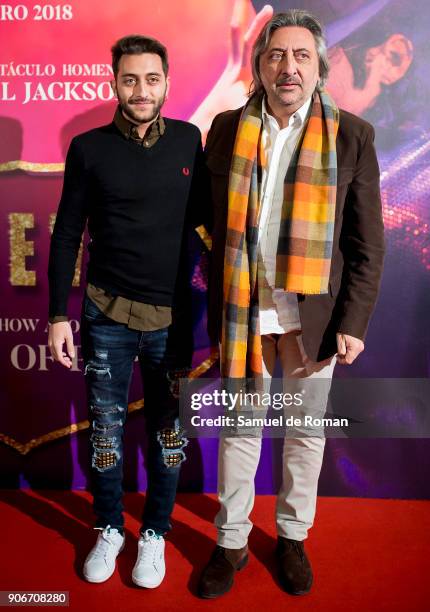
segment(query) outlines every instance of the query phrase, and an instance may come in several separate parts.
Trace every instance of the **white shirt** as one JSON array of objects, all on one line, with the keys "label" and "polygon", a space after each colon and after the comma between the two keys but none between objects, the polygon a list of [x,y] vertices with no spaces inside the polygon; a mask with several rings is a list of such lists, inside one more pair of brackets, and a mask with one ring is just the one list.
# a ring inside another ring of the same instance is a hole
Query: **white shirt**
[{"label": "white shirt", "polygon": [[263,170],[262,179],[261,204],[258,235],[259,253],[258,267],[259,273],[259,294],[260,334],[284,333],[301,328],[298,307],[297,294],[274,288],[276,268],[276,255],[278,243],[283,202],[284,198],[284,179],[296,145],[300,137],[310,109],[311,97],[291,116],[287,127],[280,129],[279,125],[275,118],[268,113],[264,97],[262,107],[263,128],[262,142],[266,158],[266,166]]}]

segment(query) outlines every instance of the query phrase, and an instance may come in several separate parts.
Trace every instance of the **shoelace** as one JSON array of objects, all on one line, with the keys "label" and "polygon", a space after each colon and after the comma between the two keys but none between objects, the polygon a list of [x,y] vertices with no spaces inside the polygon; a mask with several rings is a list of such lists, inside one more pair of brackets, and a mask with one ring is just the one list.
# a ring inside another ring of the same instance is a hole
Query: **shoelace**
[{"label": "shoelace", "polygon": [[101,557],[105,558],[110,549],[111,546],[114,545],[113,537],[110,533],[110,524],[104,528],[99,527],[93,528],[102,532],[98,538],[92,556],[93,558],[97,558]]},{"label": "shoelace", "polygon": [[158,548],[159,538],[152,529],[147,529],[143,534],[143,540],[139,540],[139,564],[141,561],[144,565],[147,564],[154,564],[157,548]]}]

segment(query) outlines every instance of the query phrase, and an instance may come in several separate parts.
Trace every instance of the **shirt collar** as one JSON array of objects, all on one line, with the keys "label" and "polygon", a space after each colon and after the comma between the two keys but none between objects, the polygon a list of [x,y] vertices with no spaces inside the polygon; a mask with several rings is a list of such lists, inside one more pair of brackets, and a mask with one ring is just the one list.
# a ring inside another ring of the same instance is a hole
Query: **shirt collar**
[{"label": "shirt collar", "polygon": [[[310,107],[312,100],[312,96],[310,96],[304,103],[290,118],[289,125],[292,125],[295,121],[300,126],[304,123],[307,117]],[[270,118],[274,120],[279,129],[279,125],[276,120],[268,111],[266,103],[266,96],[263,96],[262,103],[262,113],[263,121],[270,121]]]},{"label": "shirt collar", "polygon": [[[137,126],[127,119],[123,114],[119,105],[118,105],[116,109],[113,121],[116,126],[126,139],[143,140],[138,134],[137,130]],[[152,123],[144,137],[146,139],[150,138],[153,136],[163,136],[165,129],[165,123],[162,116],[158,115],[157,119]]]}]

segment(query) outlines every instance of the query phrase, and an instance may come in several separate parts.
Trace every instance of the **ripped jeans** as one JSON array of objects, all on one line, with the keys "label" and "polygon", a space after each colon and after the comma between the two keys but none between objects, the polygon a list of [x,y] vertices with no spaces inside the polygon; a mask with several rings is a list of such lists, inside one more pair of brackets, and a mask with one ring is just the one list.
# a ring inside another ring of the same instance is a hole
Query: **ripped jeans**
[{"label": "ripped jeans", "polygon": [[124,523],[122,498],[123,462],[123,430],[127,415],[128,395],[135,358],[138,357],[144,384],[144,411],[148,441],[148,449],[146,463],[148,484],[142,519],[141,531],[152,529],[159,535],[171,529],[170,516],[174,505],[181,463],[185,458],[184,447],[188,444],[179,427],[178,416],[178,402],[173,384],[175,373],[184,372],[177,367],[178,362],[169,338],[169,328],[146,332],[134,330],[105,316],[95,304],[85,295],[82,314],[81,339],[91,428],[90,447],[92,459],[91,466],[91,488],[94,500],[93,509],[97,518],[96,527],[113,526],[122,532]]}]

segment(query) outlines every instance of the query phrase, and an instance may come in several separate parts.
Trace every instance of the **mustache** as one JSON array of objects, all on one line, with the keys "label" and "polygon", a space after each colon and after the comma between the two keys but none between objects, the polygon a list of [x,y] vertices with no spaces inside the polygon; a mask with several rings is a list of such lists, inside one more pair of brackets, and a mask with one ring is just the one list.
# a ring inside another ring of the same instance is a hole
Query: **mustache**
[{"label": "mustache", "polygon": [[154,104],[154,101],[150,99],[146,98],[132,98],[128,100],[129,105],[130,104],[143,103],[147,103]]},{"label": "mustache", "polygon": [[301,82],[299,80],[292,78],[280,78],[276,83],[277,86],[287,85],[294,84],[301,86]]}]

